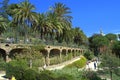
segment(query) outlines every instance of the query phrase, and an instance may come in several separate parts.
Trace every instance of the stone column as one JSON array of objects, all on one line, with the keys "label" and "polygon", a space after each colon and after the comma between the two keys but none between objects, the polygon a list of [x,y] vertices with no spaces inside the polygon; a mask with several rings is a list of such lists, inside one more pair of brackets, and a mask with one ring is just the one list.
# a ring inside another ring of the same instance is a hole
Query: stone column
[{"label": "stone column", "polygon": [[4,61],[9,62],[10,60],[10,58],[8,56],[10,52],[10,50],[7,50],[6,53],[6,59],[5,57],[6,60]]},{"label": "stone column", "polygon": [[72,51],[73,57],[74,59],[75,56],[75,50]]},{"label": "stone column", "polygon": [[6,55],[6,60],[4,61],[9,62],[9,58],[7,52]]},{"label": "stone column", "polygon": [[60,64],[62,61],[62,50],[60,50],[60,56],[59,54],[60,60]]},{"label": "stone column", "polygon": [[68,56],[68,50],[66,50],[66,56]]},{"label": "stone column", "polygon": [[68,54],[68,50],[66,50],[66,62],[67,60]]},{"label": "stone column", "polygon": [[45,57],[45,62],[48,67],[50,63],[49,54],[50,56],[50,50],[48,50],[48,52],[46,56]]},{"label": "stone column", "polygon": [[32,59],[30,59],[29,62],[29,67],[32,68]]}]

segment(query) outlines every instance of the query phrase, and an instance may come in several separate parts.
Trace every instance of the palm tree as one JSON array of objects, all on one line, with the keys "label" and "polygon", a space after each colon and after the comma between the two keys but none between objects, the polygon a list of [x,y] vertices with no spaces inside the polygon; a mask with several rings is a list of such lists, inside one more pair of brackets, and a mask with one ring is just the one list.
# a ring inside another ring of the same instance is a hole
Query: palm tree
[{"label": "palm tree", "polygon": [[52,12],[48,12],[47,15],[47,22],[50,24],[48,25],[51,29],[50,28],[49,32],[52,40],[54,35],[54,38],[58,32],[59,34],[62,33],[63,33],[63,27],[61,23],[57,18],[56,14]]},{"label": "palm tree", "polygon": [[0,17],[0,36],[2,32],[6,30],[8,20],[1,16]]},{"label": "palm tree", "polygon": [[88,40],[86,36],[82,30],[78,27],[76,27],[76,29],[75,27],[73,31],[74,37],[74,43],[79,44],[77,45],[82,45],[87,43]]},{"label": "palm tree", "polygon": [[40,38],[43,40],[45,36],[45,34],[49,31],[47,30],[51,28],[48,28],[48,24],[50,23],[47,22],[46,15],[47,14],[45,14],[41,13],[43,14],[38,14],[38,22],[36,27],[35,30],[38,30],[40,33]]},{"label": "palm tree", "polygon": [[[70,30],[71,28],[71,21],[72,17],[67,14],[71,13],[70,10],[71,9],[65,6],[67,5],[60,3],[55,3],[55,4],[52,8],[51,6],[52,11],[56,16],[58,23],[59,21],[61,26],[62,24],[61,28],[62,27],[61,29],[63,30],[61,32],[63,33],[58,33],[57,36],[58,41],[60,38],[59,39],[60,36],[64,36],[66,30]],[[62,38],[63,37],[61,37],[61,38]]]},{"label": "palm tree", "polygon": [[29,33],[28,29],[32,27],[31,25],[36,22],[37,22],[37,16],[35,12],[32,11],[36,8],[32,5],[32,4],[27,1],[23,2],[22,1],[19,5],[18,3],[18,8],[14,9],[13,11],[16,13],[13,17],[13,21],[17,23],[18,25],[18,27],[22,27],[23,31],[24,31],[24,35],[25,37],[24,37],[26,41],[26,37],[27,39]]},{"label": "palm tree", "polygon": [[38,14],[38,19],[39,17],[38,22],[38,27],[37,25],[36,30],[39,30],[41,34],[41,39],[44,39],[46,35],[47,37],[50,36],[50,39],[53,39],[53,35],[54,37],[56,33],[57,32],[61,33],[62,32],[62,28],[63,28],[61,24],[57,19],[55,14],[51,12],[45,12],[47,13],[42,14],[44,13],[40,14]]}]

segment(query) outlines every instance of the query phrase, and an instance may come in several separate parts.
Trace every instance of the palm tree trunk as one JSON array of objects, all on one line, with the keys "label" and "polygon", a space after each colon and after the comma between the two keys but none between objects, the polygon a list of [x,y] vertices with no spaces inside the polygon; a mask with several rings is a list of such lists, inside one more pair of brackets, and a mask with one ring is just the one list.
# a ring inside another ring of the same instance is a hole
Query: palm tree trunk
[{"label": "palm tree trunk", "polygon": [[110,79],[112,80],[112,71],[110,69]]}]

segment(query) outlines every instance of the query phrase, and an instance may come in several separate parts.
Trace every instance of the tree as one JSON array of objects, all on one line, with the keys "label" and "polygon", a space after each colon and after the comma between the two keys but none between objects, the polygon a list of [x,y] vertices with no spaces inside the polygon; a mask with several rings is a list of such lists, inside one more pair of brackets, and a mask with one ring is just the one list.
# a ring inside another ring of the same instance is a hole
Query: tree
[{"label": "tree", "polygon": [[0,10],[0,16],[4,17],[4,18],[8,19],[8,14],[6,12],[6,8],[7,10],[9,0],[4,0],[0,2],[0,7],[1,5]]},{"label": "tree", "polygon": [[74,33],[74,43],[79,44],[77,45],[82,45],[87,43],[88,40],[86,36],[82,30],[79,29],[81,28],[77,27],[73,29]]},{"label": "tree", "polygon": [[116,41],[117,39],[117,38],[116,34],[108,33],[110,34],[106,34],[105,37],[107,37],[109,41]]},{"label": "tree", "polygon": [[[65,4],[61,3],[55,3],[54,6],[51,7],[51,11],[55,14],[58,22],[60,22],[60,25],[57,27],[61,27],[62,28],[58,28],[57,32],[56,36],[57,34],[56,40],[57,38],[58,42],[62,42],[63,41],[63,37],[65,33],[65,31],[71,29],[71,21],[72,17],[68,14],[72,13],[70,12],[70,8],[68,8]],[[63,26],[60,26],[61,24]],[[62,30],[59,29],[63,28],[62,29]],[[61,34],[61,32],[62,32],[62,33]]]},{"label": "tree", "polygon": [[110,72],[110,76],[111,80],[112,80],[112,73],[116,73],[114,74],[119,73],[115,71],[120,71],[118,69],[120,68],[118,68],[120,65],[120,61],[119,63],[120,59],[117,57],[115,57],[117,56],[113,54],[110,52],[106,52],[108,53],[104,53],[101,58],[102,58],[101,61],[101,65],[103,69],[109,71]]},{"label": "tree", "polygon": [[115,53],[117,57],[118,56],[120,59],[120,41],[116,41],[116,43],[115,41],[112,47],[112,53]]},{"label": "tree", "polygon": [[15,8],[13,13],[17,13],[13,16],[13,21],[17,23],[18,27],[22,27],[23,31],[24,31],[24,35],[22,35],[26,37],[23,37],[26,39],[23,40],[26,40],[27,37],[28,39],[29,29],[33,26],[30,26],[34,23],[32,22],[37,22],[37,16],[35,12],[32,11],[35,9],[34,5],[33,5],[27,1],[23,2],[19,3],[21,4],[17,4],[19,5]]},{"label": "tree", "polygon": [[118,38],[120,41],[120,34],[118,34]]},{"label": "tree", "polygon": [[1,16],[0,17],[0,36],[1,34],[1,33],[5,31],[7,27],[7,21],[8,23],[7,19]]},{"label": "tree", "polygon": [[95,55],[98,55],[98,53],[102,53],[102,52],[106,51],[109,46],[109,41],[106,37],[99,34],[94,34],[93,36],[89,38],[89,44],[90,48],[94,51]]},{"label": "tree", "polygon": [[15,17],[16,11],[14,10],[18,9],[19,9],[19,8],[18,4],[12,4],[8,5],[8,6],[6,10],[7,13],[12,19],[14,15]]}]

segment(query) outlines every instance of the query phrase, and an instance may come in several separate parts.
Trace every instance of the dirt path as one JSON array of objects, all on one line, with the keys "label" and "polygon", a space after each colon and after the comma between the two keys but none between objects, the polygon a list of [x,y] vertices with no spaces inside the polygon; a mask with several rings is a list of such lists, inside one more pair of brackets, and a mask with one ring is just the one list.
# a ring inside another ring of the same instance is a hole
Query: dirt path
[{"label": "dirt path", "polygon": [[5,73],[4,71],[0,71],[0,80],[9,80],[5,78],[4,79]]}]

